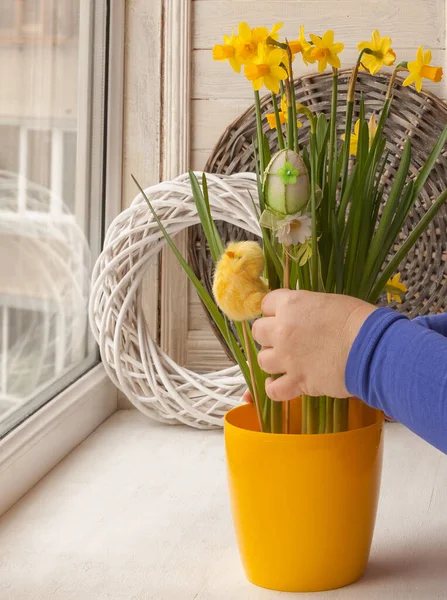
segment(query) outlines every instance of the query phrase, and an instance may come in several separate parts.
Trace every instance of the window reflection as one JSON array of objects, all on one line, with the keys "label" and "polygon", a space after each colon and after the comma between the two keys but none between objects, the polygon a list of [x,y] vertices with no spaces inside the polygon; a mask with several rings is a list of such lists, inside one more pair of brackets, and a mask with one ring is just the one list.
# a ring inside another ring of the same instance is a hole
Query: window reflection
[{"label": "window reflection", "polygon": [[80,0],[0,0],[0,76],[3,83],[0,93],[0,436],[20,411],[29,410],[30,403],[47,389],[75,366],[86,360],[94,351],[87,324],[87,304],[90,267],[90,253],[87,233],[89,226],[87,199],[80,196],[77,169],[77,143],[79,128],[77,117],[78,93],[87,93],[86,86],[78,86],[79,14]]}]

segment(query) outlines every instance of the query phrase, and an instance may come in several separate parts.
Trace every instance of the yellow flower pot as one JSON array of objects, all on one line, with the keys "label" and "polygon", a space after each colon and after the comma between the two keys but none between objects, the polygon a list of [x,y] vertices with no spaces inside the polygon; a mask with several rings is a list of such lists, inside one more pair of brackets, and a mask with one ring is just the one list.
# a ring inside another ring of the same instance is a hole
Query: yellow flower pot
[{"label": "yellow flower pot", "polygon": [[[330,590],[351,584],[362,577],[367,565],[374,528],[380,486],[383,446],[383,414],[370,408],[356,399],[350,399],[349,432],[316,435],[272,434],[258,432],[254,405],[243,405],[232,410],[225,416],[225,437],[230,497],[238,546],[247,578],[256,585],[278,591],[305,592]],[[300,402],[299,398],[293,407],[293,422],[299,426]]]}]

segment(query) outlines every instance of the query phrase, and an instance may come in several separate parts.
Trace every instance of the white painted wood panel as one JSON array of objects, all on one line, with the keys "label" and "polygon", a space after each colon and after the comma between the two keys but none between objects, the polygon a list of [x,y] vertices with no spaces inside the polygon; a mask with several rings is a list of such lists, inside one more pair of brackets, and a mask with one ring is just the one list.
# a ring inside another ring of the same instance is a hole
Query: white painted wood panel
[{"label": "white painted wood panel", "polygon": [[[190,10],[191,0],[164,0],[163,28],[163,62],[162,153],[162,175],[164,180],[175,178],[189,169],[190,115]],[[162,253],[160,313],[160,345],[178,364],[185,364],[187,359],[188,306],[186,300],[188,289],[188,280],[177,260],[169,248],[165,248]],[[175,243],[181,252],[186,256],[188,235],[186,231],[176,236]]]},{"label": "white painted wood panel", "polygon": [[[229,100],[227,106],[233,106],[245,99],[253,102],[253,90],[249,81],[241,74],[235,73],[227,64],[212,60],[212,50],[194,50],[193,55],[193,80],[192,95],[193,99],[218,100]],[[347,68],[353,66],[359,53],[354,49],[347,49],[341,53],[342,67]],[[296,60],[294,66],[296,76],[308,74],[316,71],[315,66],[310,64],[307,68]],[[444,83],[436,84],[427,80],[423,88],[443,97]],[[416,47],[400,50],[396,48],[399,58],[413,60],[416,54]],[[434,64],[444,65],[445,55],[445,50],[436,48],[433,52]],[[214,119],[215,123],[219,124],[220,113],[211,113],[212,106],[211,102],[206,112]],[[196,125],[193,120],[193,145],[197,132]],[[268,93],[264,88],[260,95]],[[229,111],[225,110],[224,116]]]},{"label": "white painted wood panel", "polygon": [[[127,0],[126,5],[124,100],[123,165],[123,208],[127,207],[137,194],[138,190],[131,178],[132,173],[144,188],[160,181],[160,126],[161,104],[161,37],[162,7],[160,2],[148,2],[144,0]],[[144,288],[147,305],[146,316],[151,331],[156,332],[158,327],[158,261],[154,260],[149,268]]]},{"label": "white painted wood panel", "polygon": [[[191,147],[190,164],[193,169],[203,169],[206,161],[224,129],[248,107],[252,104],[252,87],[244,77],[233,72],[227,64],[213,61],[211,51],[214,44],[221,41],[224,33],[228,33],[242,21],[247,21],[251,27],[259,25],[270,26],[279,21],[286,22],[281,32],[290,39],[297,38],[299,24],[305,24],[307,32],[322,32],[330,28],[334,29],[337,40],[345,43],[345,50],[341,56],[343,66],[348,67],[355,62],[357,55],[356,46],[358,42],[369,38],[373,29],[378,28],[382,35],[390,35],[393,39],[393,45],[399,60],[412,59],[419,44],[432,49],[434,63],[446,66],[445,45],[445,0],[396,0],[392,3],[388,0],[289,0],[192,0],[192,22]],[[188,312],[188,364],[205,367],[211,362],[207,358],[212,354],[212,364],[219,364],[219,352],[223,367],[228,361],[216,342],[215,348],[211,350],[210,329],[203,312],[193,298],[195,293],[190,293],[190,304]],[[447,97],[445,84],[438,85],[427,82],[426,89],[442,97]],[[311,65],[308,72],[303,65],[301,73],[310,72],[316,68]]]},{"label": "white painted wood panel", "polygon": [[285,22],[281,33],[290,39],[296,39],[298,35],[298,26],[305,23],[307,32],[323,32],[327,29],[334,29],[337,40],[343,42],[346,47],[355,48],[358,42],[370,38],[371,32],[375,27],[384,35],[391,35],[395,47],[412,47],[416,42],[434,48],[443,48],[445,43],[444,32],[444,16],[445,4],[444,0],[383,0],[305,0],[286,0],[282,1],[262,0],[255,2],[235,0],[195,0],[194,5],[193,36],[193,48],[211,48],[215,43],[219,43],[224,33],[231,33],[231,29],[241,21],[247,21],[251,27],[259,25],[270,26],[277,22]]},{"label": "white painted wood panel", "polygon": [[[161,42],[162,20],[162,2],[149,2],[145,0],[126,0],[125,5],[125,38],[124,85],[123,148],[122,191],[122,208],[127,208],[139,191],[131,178],[132,173],[143,187],[159,183],[161,174],[160,160],[161,148],[161,82],[162,46]],[[158,332],[159,262],[155,257],[151,262],[143,282],[143,291],[145,302],[145,316],[149,327],[155,338]],[[127,407],[131,404],[120,395],[119,407]]]}]

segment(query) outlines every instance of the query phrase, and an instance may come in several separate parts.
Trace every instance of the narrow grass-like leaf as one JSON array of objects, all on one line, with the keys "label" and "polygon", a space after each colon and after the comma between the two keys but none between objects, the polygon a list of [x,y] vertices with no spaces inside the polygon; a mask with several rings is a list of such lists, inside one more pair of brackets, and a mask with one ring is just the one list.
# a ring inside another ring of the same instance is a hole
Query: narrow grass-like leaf
[{"label": "narrow grass-like leaf", "polygon": [[412,231],[388,264],[383,271],[366,300],[374,304],[376,303],[386,284],[401,262],[406,256],[433,219],[447,200],[447,190],[439,196]]},{"label": "narrow grass-like leaf", "polygon": [[272,96],[272,101],[275,118],[277,137],[278,135],[278,146],[280,150],[285,148],[281,122],[280,123],[280,118],[277,98],[276,94],[272,93],[271,98]]},{"label": "narrow grass-like leaf", "polygon": [[443,131],[438,141],[433,149],[424,165],[419,174],[415,182],[414,192],[416,198],[423,188],[431,172],[436,161],[439,157],[447,141],[447,125]]},{"label": "narrow grass-like leaf", "polygon": [[343,193],[347,183],[348,175],[348,171],[350,151],[350,146],[351,132],[354,103],[348,100],[346,111],[345,136],[344,142],[345,150],[341,156],[341,174],[342,180],[341,187],[341,191],[343,195]]},{"label": "narrow grass-like leaf", "polygon": [[143,196],[167,243],[173,252],[184,271],[195,288],[198,294],[216,325],[226,341],[240,367],[247,384],[250,380],[250,376],[247,364],[245,358],[232,334],[228,332],[225,320],[214,301],[193,271],[176,246],[157,214],[146,194],[134,176],[132,174],[132,178]]},{"label": "narrow grass-like leaf", "polygon": [[202,189],[201,189],[194,171],[190,170],[189,175],[191,186],[196,207],[201,223],[212,256],[215,264],[217,263],[221,256],[223,251],[223,244],[213,219],[212,219],[209,201],[207,183],[205,174],[202,175]]},{"label": "narrow grass-like leaf", "polygon": [[372,288],[377,277],[382,268],[384,263],[392,248],[395,241],[405,222],[406,218],[414,200],[414,181],[409,181],[404,191],[398,212],[389,227],[381,249],[371,270],[369,279],[362,286],[361,297],[367,296]]},{"label": "narrow grass-like leaf", "polygon": [[388,197],[378,226],[371,243],[368,254],[360,289],[364,290],[367,283],[370,279],[370,275],[378,256],[383,249],[384,240],[397,211],[405,183],[408,176],[411,158],[411,144],[408,139],[405,144],[404,149],[394,181]]},{"label": "narrow grass-like leaf", "polygon": [[307,169],[310,174],[311,170],[310,158],[308,150],[305,146],[302,150],[302,157]]},{"label": "narrow grass-like leaf", "polygon": [[268,137],[267,136],[266,134],[263,134],[263,143],[264,163],[266,167],[269,163],[271,159],[271,155]]}]

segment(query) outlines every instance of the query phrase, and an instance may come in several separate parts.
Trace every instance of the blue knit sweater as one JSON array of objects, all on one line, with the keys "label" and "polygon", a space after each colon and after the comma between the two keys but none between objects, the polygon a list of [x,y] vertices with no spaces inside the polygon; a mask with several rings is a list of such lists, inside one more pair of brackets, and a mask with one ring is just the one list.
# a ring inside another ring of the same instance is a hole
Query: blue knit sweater
[{"label": "blue knit sweater", "polygon": [[400,314],[387,308],[381,308],[372,313],[364,323],[351,349],[348,359],[345,376],[346,386],[349,392],[403,424],[437,448],[447,454],[447,313],[435,316],[421,317],[411,320]]}]

